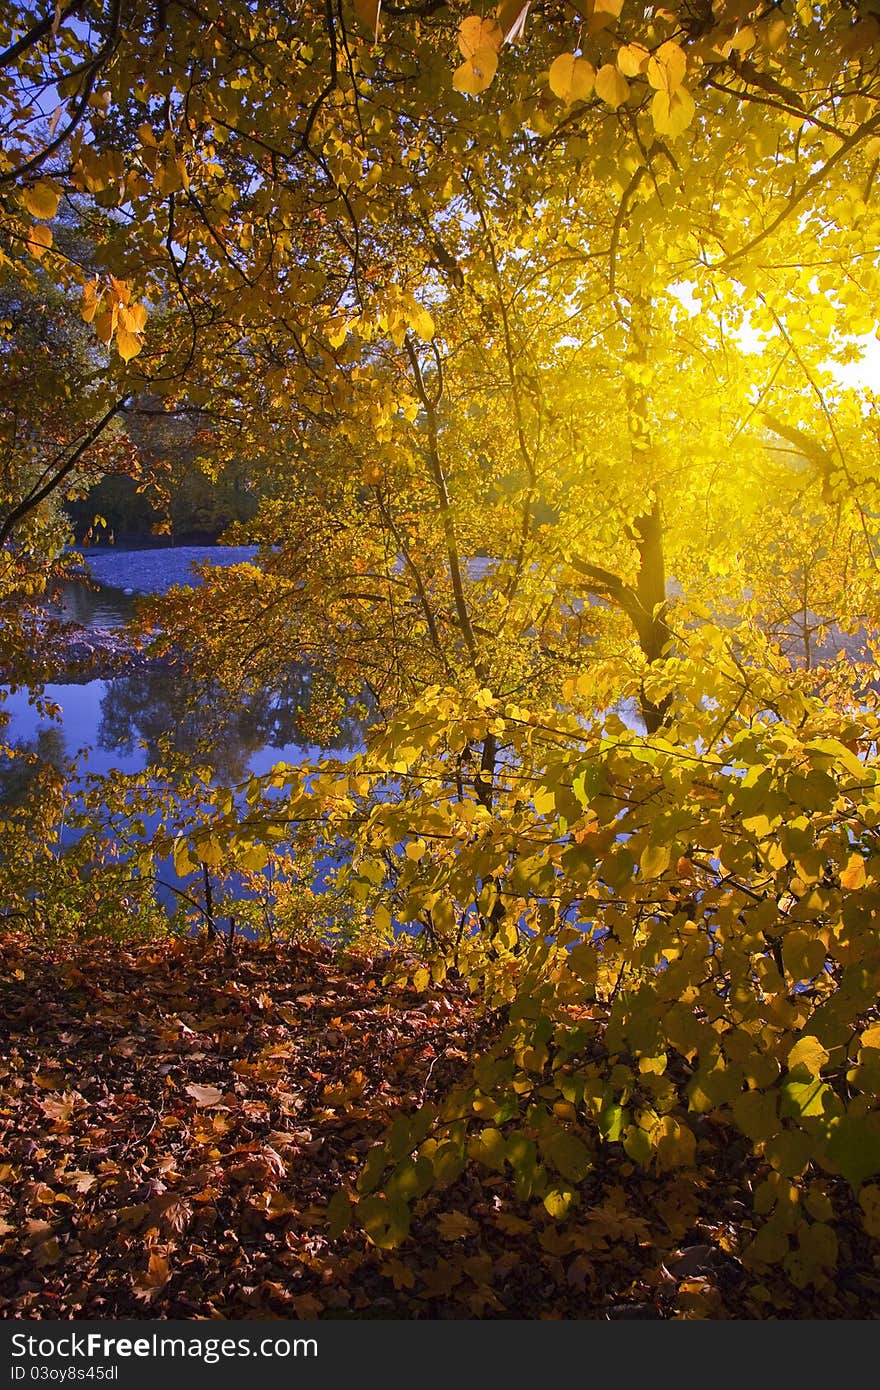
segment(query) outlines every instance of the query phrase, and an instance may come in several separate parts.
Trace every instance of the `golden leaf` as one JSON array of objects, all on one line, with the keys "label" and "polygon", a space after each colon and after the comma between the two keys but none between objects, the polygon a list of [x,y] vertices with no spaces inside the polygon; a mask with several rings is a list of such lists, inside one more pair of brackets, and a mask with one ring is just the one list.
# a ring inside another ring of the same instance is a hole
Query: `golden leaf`
[{"label": "golden leaf", "polygon": [[656,92],[651,104],[651,113],[655,131],[659,134],[675,138],[685,130],[690,124],[695,112],[694,100],[686,88],[682,87],[671,94],[665,91]]},{"label": "golden leaf", "polygon": [[35,218],[45,220],[53,218],[57,211],[61,195],[60,191],[54,183],[46,180],[41,180],[34,185],[26,188],[22,191],[22,200],[27,211]]},{"label": "golden leaf", "polygon": [[136,1296],[150,1301],[169,1280],[171,1276],[167,1258],[154,1251],[150,1254],[147,1270],[139,1275],[133,1282],[133,1288]]},{"label": "golden leaf", "polygon": [[90,323],[94,320],[100,301],[97,280],[87,282],[83,287],[81,307],[81,317],[86,323]]},{"label": "golden leaf", "polygon": [[628,78],[634,78],[645,70],[651,56],[648,49],[639,43],[633,43],[620,47],[617,56],[617,65],[621,73]]},{"label": "golden leaf", "polygon": [[687,66],[687,58],[682,48],[675,41],[670,40],[663,43],[651,56],[647,65],[647,74],[650,85],[656,89],[670,94],[678,90],[684,79]]},{"label": "golden leaf", "polygon": [[497,70],[498,60],[496,51],[491,48],[483,48],[458,67],[453,75],[453,85],[456,90],[467,95],[478,95],[487,89],[491,83]]},{"label": "golden leaf", "polygon": [[124,362],[128,362],[140,353],[142,349],[142,343],[137,335],[121,327],[117,331],[116,339],[117,349]]},{"label": "golden leaf", "polygon": [[595,79],[595,86],[596,94],[611,107],[617,108],[626,100],[629,94],[629,85],[626,79],[613,63],[607,63],[599,69]]},{"label": "golden leaf", "polygon": [[847,890],[854,891],[858,890],[865,886],[866,880],[866,871],[864,857],[858,853],[854,853],[849,857],[846,867],[842,872],[840,877],[841,887]]},{"label": "golden leaf", "polygon": [[140,333],[146,325],[147,311],[143,304],[136,303],[128,306],[121,305],[119,311],[119,324],[121,329],[133,334]]},{"label": "golden leaf", "polygon": [[550,90],[568,105],[577,100],[585,100],[593,89],[596,78],[596,70],[590,62],[571,53],[566,53],[558,56],[551,65],[548,76]]},{"label": "golden leaf", "polygon": [[51,229],[45,225],[36,225],[31,228],[27,242],[27,247],[34,259],[40,259],[53,244],[53,235]]},{"label": "golden leaf", "polygon": [[497,53],[504,39],[504,31],[495,19],[483,19],[476,15],[469,15],[461,22],[458,32],[458,45],[463,58],[475,61],[477,55],[488,49]]}]

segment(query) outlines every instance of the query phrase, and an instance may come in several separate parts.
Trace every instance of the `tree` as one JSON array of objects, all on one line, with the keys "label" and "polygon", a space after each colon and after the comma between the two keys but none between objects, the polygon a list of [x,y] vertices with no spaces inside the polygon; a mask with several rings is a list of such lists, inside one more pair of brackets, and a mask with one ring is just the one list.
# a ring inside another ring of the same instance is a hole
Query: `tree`
[{"label": "tree", "polygon": [[[833,369],[875,325],[878,24],[844,6],[629,9],[614,0],[473,15],[461,9],[333,4],[292,21],[283,5],[185,8],[172,2],[154,11],[116,2],[85,38],[84,7],[60,11],[55,26],[16,10],[5,56],[4,225],[10,272],[34,278],[34,258],[63,285],[82,282],[82,312],[105,346],[106,399],[122,403],[143,390],[211,419],[213,461],[251,458],[263,501],[251,534],[265,543],[260,565],[234,568],[162,608],[167,633],[192,648],[196,669],[240,690],[275,683],[294,660],[317,659],[344,690],[368,681],[381,716],[362,755],[192,795],[136,858],[140,874],[172,849],[181,876],[273,866],[282,878],[333,853],[336,898],[383,930],[414,924],[416,988],[457,969],[505,1025],[450,1104],[403,1121],[367,1164],[354,1200],[358,1219],[380,1247],[405,1238],[410,1203],[472,1162],[514,1173],[519,1195],[564,1218],[602,1142],[661,1176],[696,1164],[699,1117],[754,1146],[758,1230],[749,1256],[756,1270],[779,1261],[794,1284],[823,1286],[837,1260],[832,1214],[880,1170],[876,1067],[876,717],[845,672],[814,669],[811,615],[876,630],[876,402],[837,386]],[[61,257],[47,231],[62,195],[106,208],[106,234],[90,263]],[[54,135],[43,132],[23,93],[60,82],[65,110]],[[801,613],[803,648],[791,662],[773,632]]]}]

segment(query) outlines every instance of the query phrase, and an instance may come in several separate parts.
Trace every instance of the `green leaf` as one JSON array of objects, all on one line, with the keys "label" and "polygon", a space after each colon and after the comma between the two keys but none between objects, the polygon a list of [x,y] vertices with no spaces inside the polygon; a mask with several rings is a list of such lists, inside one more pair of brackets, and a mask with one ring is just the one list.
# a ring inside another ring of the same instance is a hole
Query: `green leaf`
[{"label": "green leaf", "polygon": [[331,1239],[337,1239],[350,1226],[354,1212],[353,1204],[346,1190],[340,1189],[334,1194],[327,1206],[327,1219],[328,1231]]},{"label": "green leaf", "polygon": [[829,1053],[815,1036],[805,1034],[792,1048],[788,1056],[787,1063],[790,1070],[794,1070],[797,1066],[804,1066],[811,1076],[818,1076],[821,1070],[827,1063],[829,1059]]},{"label": "green leaf", "polygon": [[407,1206],[402,1202],[389,1200],[380,1196],[371,1195],[360,1198],[357,1205],[357,1217],[371,1242],[381,1249],[391,1249],[401,1244],[409,1234],[410,1224],[410,1215]]},{"label": "green leaf", "polygon": [[507,1158],[507,1147],[505,1139],[500,1130],[492,1126],[486,1126],[481,1133],[473,1138],[469,1145],[469,1153],[471,1157],[493,1170],[500,1172],[504,1171]]},{"label": "green leaf", "polygon": [[592,1166],[590,1151],[578,1137],[569,1131],[557,1128],[541,1135],[541,1151],[543,1156],[561,1176],[574,1183],[582,1181]]},{"label": "green leaf", "polygon": [[563,1188],[558,1187],[548,1190],[543,1199],[543,1204],[549,1215],[556,1220],[562,1220],[566,1218],[573,1204],[577,1203],[577,1195],[570,1187]]},{"label": "green leaf", "polygon": [[668,869],[671,858],[671,848],[667,845],[647,845],[641,855],[639,863],[642,878],[649,879],[660,877]]},{"label": "green leaf", "polygon": [[880,1173],[880,1115],[874,1113],[865,1115],[844,1115],[832,1130],[826,1149],[827,1157],[834,1170],[839,1171],[854,1188],[858,1188],[866,1179]]}]

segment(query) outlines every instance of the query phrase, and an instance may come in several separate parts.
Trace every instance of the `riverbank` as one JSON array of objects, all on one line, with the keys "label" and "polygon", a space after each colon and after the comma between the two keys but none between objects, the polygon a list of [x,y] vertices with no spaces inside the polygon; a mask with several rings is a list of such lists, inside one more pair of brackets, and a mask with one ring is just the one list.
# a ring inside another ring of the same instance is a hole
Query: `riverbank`
[{"label": "riverbank", "polygon": [[[221,546],[189,545],[135,549],[97,548],[84,553],[82,570],[73,572],[41,625],[39,653],[49,682],[81,685],[95,679],[109,680],[118,677],[176,669],[182,665],[182,654],[158,655],[129,628],[138,597],[162,595],[175,585],[199,586],[202,581],[199,571],[205,564],[217,568],[252,562],[257,554],[256,546]],[[0,670],[0,683],[14,681],[16,673]]]},{"label": "riverbank", "polygon": [[[179,669],[184,662],[181,654],[159,654],[151,651],[141,638],[126,628],[87,626],[75,623],[54,623],[47,623],[43,631],[40,654],[47,673],[46,680],[65,684],[84,684],[96,679],[109,680],[119,677]],[[0,672],[0,682],[9,681],[14,673]]]}]

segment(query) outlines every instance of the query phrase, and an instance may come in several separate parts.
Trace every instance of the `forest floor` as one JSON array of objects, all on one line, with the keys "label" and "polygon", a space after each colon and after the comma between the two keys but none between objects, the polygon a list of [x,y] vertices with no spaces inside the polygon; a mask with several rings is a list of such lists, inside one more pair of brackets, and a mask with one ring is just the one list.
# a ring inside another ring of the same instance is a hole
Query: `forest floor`
[{"label": "forest floor", "polygon": [[619,1145],[605,1145],[583,1187],[578,1215],[565,1225],[552,1220],[541,1203],[518,1202],[505,1175],[469,1167],[454,1186],[420,1199],[410,1239],[396,1251],[378,1250],[356,1228],[330,1239],[326,1205],[340,1186],[353,1182],[366,1154],[395,1116],[447,1091],[489,1039],[486,1023],[457,985],[420,993],[382,983],[387,967],[302,947],[220,947],[191,941],[46,950],[7,940],[0,948],[0,1312],[3,1318],[821,1318],[880,1316],[880,1245],[865,1238],[856,1216],[840,1230],[841,1262],[832,1281],[798,1290],[741,1260],[753,1230],[751,1154],[705,1129],[695,1171],[654,1177],[626,1162]]}]

